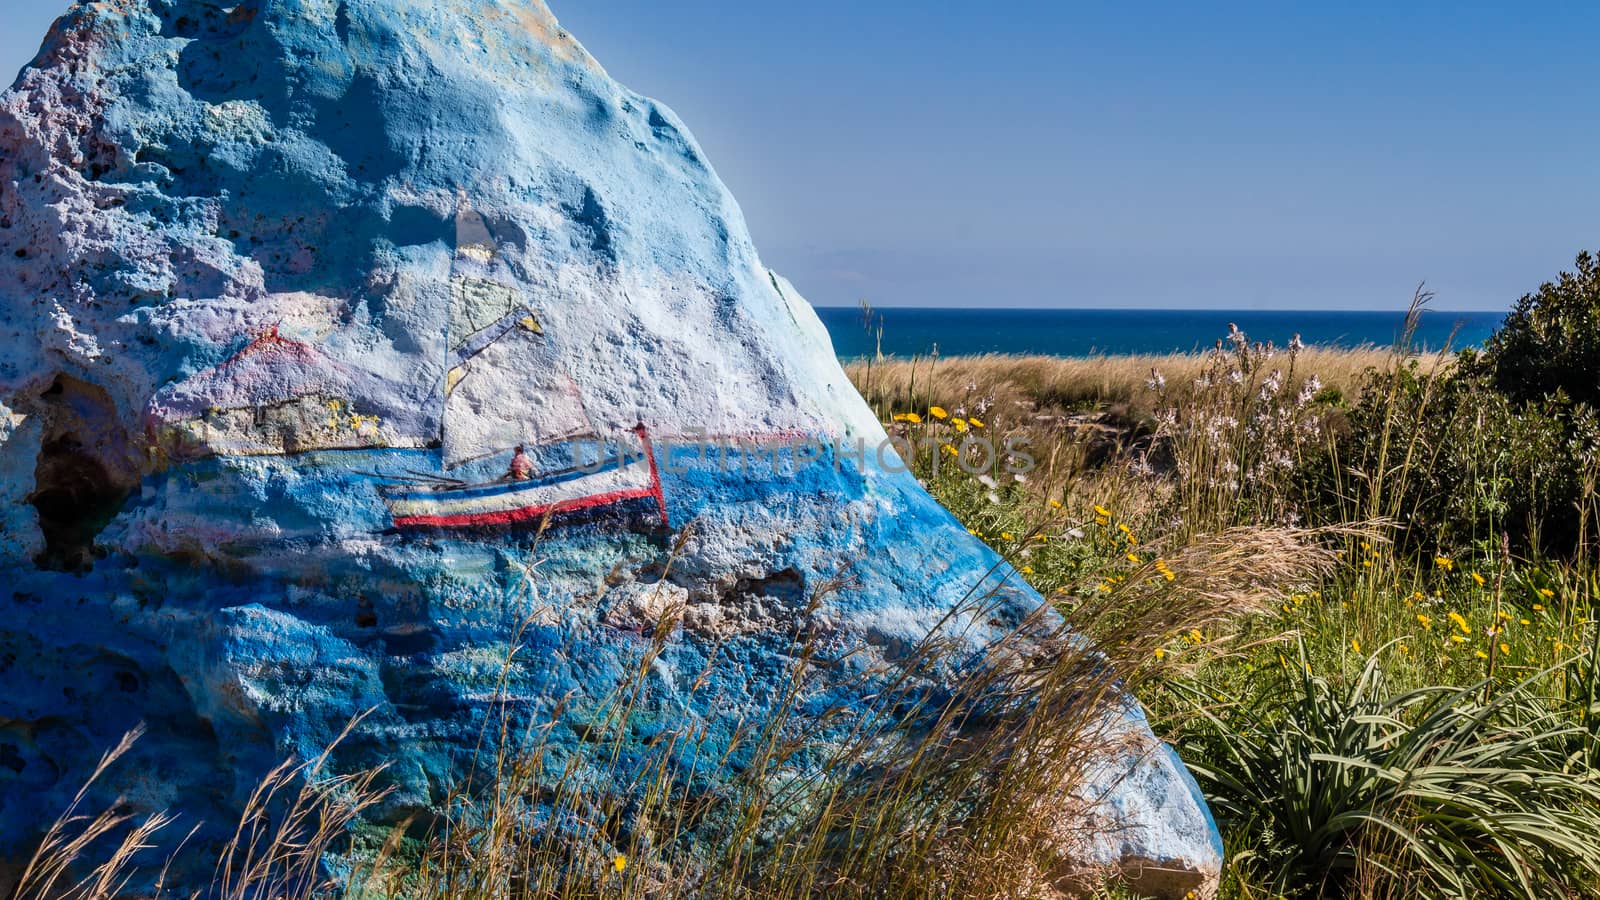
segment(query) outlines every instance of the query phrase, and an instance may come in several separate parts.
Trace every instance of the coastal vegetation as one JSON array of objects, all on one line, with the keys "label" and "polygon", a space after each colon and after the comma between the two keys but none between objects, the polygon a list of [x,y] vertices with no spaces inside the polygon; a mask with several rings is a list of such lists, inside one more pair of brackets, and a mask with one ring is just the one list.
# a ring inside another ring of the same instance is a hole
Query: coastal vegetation
[{"label": "coastal vegetation", "polygon": [[[1486,346],[1422,356],[1403,339],[1392,350],[1335,351],[1257,344],[1235,330],[1203,358],[1064,360],[986,358],[861,361],[851,371],[869,400],[907,437],[942,439],[951,458],[971,428],[1027,434],[1040,467],[1023,477],[977,479],[925,452],[915,462],[928,488],[1073,619],[1095,631],[1079,604],[1136,585],[1184,580],[1191,565],[1215,571],[1236,561],[1188,552],[1195,542],[1243,528],[1291,534],[1334,551],[1337,566],[1276,595],[1263,613],[1253,602],[1154,651],[1157,672],[1139,692],[1202,782],[1229,844],[1224,897],[1595,896],[1600,886],[1600,638],[1594,608],[1600,585],[1600,436],[1593,405],[1600,400],[1600,271],[1586,253],[1572,272],[1524,297]],[[1431,298],[1418,292],[1413,322]]]}]

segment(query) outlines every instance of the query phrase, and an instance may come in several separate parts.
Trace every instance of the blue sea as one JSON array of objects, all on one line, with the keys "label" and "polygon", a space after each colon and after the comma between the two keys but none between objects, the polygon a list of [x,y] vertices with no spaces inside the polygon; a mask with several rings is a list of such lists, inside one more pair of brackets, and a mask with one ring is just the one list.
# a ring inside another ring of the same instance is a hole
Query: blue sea
[{"label": "blue sea", "polygon": [[[869,328],[859,307],[827,307],[816,310],[831,333],[837,356],[848,359],[870,356],[878,349],[880,325],[882,353],[895,356],[966,355],[990,353],[1080,356],[1185,352],[1208,349],[1228,334],[1230,322],[1238,325],[1250,339],[1285,345],[1298,333],[1306,343],[1350,348],[1365,345],[1392,346],[1403,328],[1404,312],[1338,311],[1030,309],[935,309],[897,308],[873,309]],[[1502,312],[1458,312],[1425,310],[1413,342],[1418,347],[1434,351],[1447,345],[1457,349],[1481,344],[1505,318]]]}]

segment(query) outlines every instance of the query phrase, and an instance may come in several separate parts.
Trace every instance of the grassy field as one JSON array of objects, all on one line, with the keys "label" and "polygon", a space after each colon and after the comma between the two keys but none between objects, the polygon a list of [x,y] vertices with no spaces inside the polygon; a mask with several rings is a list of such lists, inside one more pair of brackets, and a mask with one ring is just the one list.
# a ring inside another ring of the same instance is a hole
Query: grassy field
[{"label": "grassy field", "polygon": [[[1261,347],[1236,334],[1205,356],[1076,360],[992,357],[860,363],[850,373],[893,430],[937,449],[918,455],[915,469],[932,492],[1088,632],[1113,645],[1092,598],[1115,595],[1131,616],[1174,595],[1213,590],[1207,622],[1171,622],[1175,638],[1154,649],[1138,693],[1199,776],[1221,822],[1230,854],[1223,893],[1227,897],[1595,896],[1600,889],[1600,793],[1596,653],[1595,454],[1570,437],[1586,428],[1584,407],[1514,406],[1452,354],[1417,360],[1403,348],[1349,352]],[[966,437],[979,431],[994,438],[1024,436],[1038,467],[1020,476],[972,475],[957,467]],[[1570,455],[1559,501],[1522,503],[1520,489]],[[1524,435],[1548,414],[1563,437],[1548,446]],[[1306,553],[1331,552],[1326,566],[1305,565]],[[1554,518],[1566,543],[1550,550]],[[1249,565],[1249,575],[1206,583]]]},{"label": "grassy field", "polygon": [[[1154,414],[1158,396],[1146,387],[1155,371],[1177,389],[1193,385],[1210,365],[1210,359],[1201,353],[1074,358],[994,355],[915,360],[892,358],[874,361],[860,360],[849,363],[846,371],[863,395],[879,409],[891,408],[897,400],[908,405],[913,398],[935,398],[956,408],[985,401],[1007,419],[1048,411],[1116,411],[1135,418]],[[1310,347],[1299,352],[1297,363],[1301,379],[1315,374],[1326,389],[1342,397],[1357,388],[1366,370],[1388,363],[1393,352],[1386,348],[1345,349]]]}]

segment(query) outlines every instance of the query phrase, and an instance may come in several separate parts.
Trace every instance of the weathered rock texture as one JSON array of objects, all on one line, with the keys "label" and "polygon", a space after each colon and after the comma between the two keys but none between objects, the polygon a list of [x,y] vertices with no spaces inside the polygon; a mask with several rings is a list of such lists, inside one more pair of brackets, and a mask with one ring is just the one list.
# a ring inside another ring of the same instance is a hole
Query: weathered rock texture
[{"label": "weathered rock texture", "polygon": [[[872,451],[885,435],[835,363],[824,328],[792,287],[761,265],[734,201],[672,112],[617,85],[537,0],[104,0],[75,6],[0,102],[0,526],[0,857],[21,852],[107,745],[140,720],[151,730],[115,785],[135,810],[169,808],[192,820],[228,821],[260,774],[288,754],[316,754],[358,712],[374,710],[337,761],[346,768],[390,759],[396,792],[380,814],[393,820],[436,804],[496,703],[534,721],[581,709],[615,687],[662,614],[683,619],[654,672],[648,703],[661,720],[701,722],[715,736],[769,713],[798,621],[807,617],[825,652],[891,666],[990,572],[1011,575],[917,486]],[[1153,745],[1135,709],[1123,729],[1142,750],[1108,745],[1102,813],[1117,829],[1086,850],[1088,861],[1142,863],[1192,874],[1174,883],[1198,884],[1220,865],[1214,826],[1180,763]],[[705,437],[750,447],[733,464],[701,451]],[[801,441],[870,449],[809,462]],[[1042,601],[1009,582],[1010,622]],[[582,752],[581,729],[558,722],[551,739]],[[841,575],[851,583],[807,611],[821,584]],[[525,646],[502,686],[500,661],[513,641]]]}]

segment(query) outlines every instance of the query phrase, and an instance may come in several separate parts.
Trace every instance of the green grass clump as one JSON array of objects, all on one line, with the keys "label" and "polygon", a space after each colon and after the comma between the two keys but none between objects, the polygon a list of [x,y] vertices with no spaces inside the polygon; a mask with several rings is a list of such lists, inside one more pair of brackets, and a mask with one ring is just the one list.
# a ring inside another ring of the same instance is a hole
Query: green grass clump
[{"label": "green grass clump", "polygon": [[1573,754],[1590,738],[1578,719],[1535,689],[1540,676],[1497,691],[1488,683],[1397,690],[1386,679],[1379,654],[1371,655],[1355,678],[1319,676],[1302,648],[1282,672],[1267,672],[1248,700],[1202,693],[1200,685],[1189,689],[1204,726],[1194,729],[1184,748],[1217,813],[1243,848],[1232,863],[1255,884],[1289,896],[1368,895],[1452,898],[1475,895],[1537,897],[1562,895],[1570,884],[1595,884],[1600,873],[1600,776]]}]

